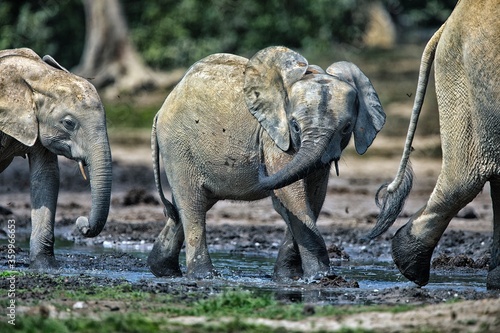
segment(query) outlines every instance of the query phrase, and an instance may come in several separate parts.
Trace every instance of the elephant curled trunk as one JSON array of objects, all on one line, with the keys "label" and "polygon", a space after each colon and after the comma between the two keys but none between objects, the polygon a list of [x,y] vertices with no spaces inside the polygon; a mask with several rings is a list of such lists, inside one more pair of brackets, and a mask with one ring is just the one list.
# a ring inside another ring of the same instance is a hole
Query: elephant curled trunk
[{"label": "elephant curled trunk", "polygon": [[89,218],[81,216],[76,220],[76,225],[80,232],[86,237],[96,237],[102,230],[106,223],[109,211],[111,191],[112,175],[112,165],[111,154],[107,138],[104,149],[102,142],[98,145],[97,144],[90,150],[91,152],[86,160],[89,172],[91,189],[91,195],[92,199],[91,210]]},{"label": "elephant curled trunk", "polygon": [[262,190],[272,190],[281,188],[291,184],[305,177],[322,166],[327,166],[336,158],[332,158],[328,161],[324,161],[324,157],[328,154],[328,147],[331,140],[331,135],[327,134],[320,137],[314,140],[304,140],[302,145],[291,161],[283,168],[274,174],[266,176],[262,169],[260,173],[258,186]]}]

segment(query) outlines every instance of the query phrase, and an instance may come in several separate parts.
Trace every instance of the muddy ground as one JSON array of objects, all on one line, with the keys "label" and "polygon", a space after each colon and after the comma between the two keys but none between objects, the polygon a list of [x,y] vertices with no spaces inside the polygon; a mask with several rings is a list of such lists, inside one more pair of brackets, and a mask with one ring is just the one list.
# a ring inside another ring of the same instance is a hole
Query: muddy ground
[{"label": "muddy ground", "polygon": [[[333,304],[343,305],[356,304],[413,304],[429,306],[413,311],[409,314],[389,314],[377,313],[344,319],[344,325],[359,327],[396,331],[420,323],[437,327],[473,331],[490,326],[494,330],[500,328],[500,291],[486,291],[485,286],[492,232],[492,213],[488,187],[452,221],[435,251],[432,272],[442,277],[455,274],[472,277],[476,281],[473,285],[447,284],[419,288],[404,279],[393,266],[390,255],[390,237],[428,199],[440,169],[440,159],[426,157],[417,152],[425,150],[425,145],[440,143],[436,138],[417,141],[413,165],[416,175],[413,190],[401,216],[386,234],[368,243],[361,238],[375,223],[377,211],[374,201],[374,193],[381,184],[392,179],[398,166],[402,144],[400,139],[380,137],[374,143],[373,153],[358,157],[351,147],[340,162],[340,178],[332,174],[325,203],[318,224],[331,253],[332,267],[356,267],[355,262],[382,263],[395,282],[372,287],[359,285],[356,278],[343,276],[347,280],[338,287],[332,279],[313,284],[306,284],[300,281],[291,285],[273,286],[276,296],[286,301],[302,301],[312,305]],[[143,278],[132,281],[133,288],[150,292],[167,292],[175,294],[181,299],[195,290],[201,294],[210,294],[238,281],[238,272],[228,280],[223,277],[214,281],[189,281],[182,279],[156,279],[148,271],[144,258],[123,250],[119,245],[130,244],[147,247],[151,245],[163,226],[164,218],[158,196],[155,191],[147,133],[137,135],[136,145],[112,143],[114,163],[112,203],[108,222],[104,230],[97,238],[83,239],[74,228],[74,222],[79,215],[88,215],[90,204],[89,184],[82,179],[76,163],[60,158],[61,183],[56,222],[56,233],[59,243],[63,240],[89,248],[89,252],[58,254],[62,269],[40,277],[20,278],[18,289],[45,286],[48,291],[57,280],[49,276],[69,275],[66,280],[68,287],[101,284],[111,285],[123,282],[118,275],[106,276],[106,271],[123,272],[125,278],[132,272],[139,272]],[[208,214],[207,234],[210,252],[243,253],[273,258],[281,241],[285,224],[273,210],[269,199],[249,203],[219,202]],[[30,226],[29,176],[28,161],[17,157],[14,162],[0,177],[0,244],[6,244],[6,227],[7,219],[16,219],[17,269],[28,271],[28,245]],[[7,270],[6,245],[0,246],[0,267]],[[262,274],[261,278],[271,283],[269,271],[257,271],[253,277]],[[104,246],[118,249],[114,251],[99,252],[94,250]],[[28,297],[46,299],[47,293],[39,292]],[[309,326],[321,328],[321,322],[304,324]],[[325,327],[336,327],[325,318]],[[328,298],[317,296],[328,291]],[[449,304],[450,299],[462,301]],[[471,317],[475,320],[456,320]]]}]

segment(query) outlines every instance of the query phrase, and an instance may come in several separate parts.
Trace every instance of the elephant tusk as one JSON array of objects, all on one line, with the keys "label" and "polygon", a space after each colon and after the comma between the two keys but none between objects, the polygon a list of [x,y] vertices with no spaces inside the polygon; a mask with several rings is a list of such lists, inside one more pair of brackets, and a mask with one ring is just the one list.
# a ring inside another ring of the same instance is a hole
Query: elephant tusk
[{"label": "elephant tusk", "polygon": [[82,161],[80,161],[78,162],[80,170],[80,171],[85,181],[86,179],[87,181],[87,178],[84,168]]},{"label": "elephant tusk", "polygon": [[337,178],[339,175],[339,171],[338,160],[336,160],[334,161]]}]

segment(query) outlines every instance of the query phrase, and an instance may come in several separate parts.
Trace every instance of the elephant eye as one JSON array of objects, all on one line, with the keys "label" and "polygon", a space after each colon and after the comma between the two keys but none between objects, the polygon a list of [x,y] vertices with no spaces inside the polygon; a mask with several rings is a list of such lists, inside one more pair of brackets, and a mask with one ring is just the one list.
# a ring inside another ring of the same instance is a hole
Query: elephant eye
[{"label": "elephant eye", "polygon": [[61,122],[66,129],[69,130],[74,130],[76,126],[76,124],[74,120],[68,118],[64,118]]},{"label": "elephant eye", "polygon": [[342,134],[344,135],[349,133],[351,130],[351,122],[348,122],[344,127],[342,130]]},{"label": "elephant eye", "polygon": [[291,125],[292,129],[295,133],[300,133],[300,129],[299,125],[294,117],[291,121]]}]

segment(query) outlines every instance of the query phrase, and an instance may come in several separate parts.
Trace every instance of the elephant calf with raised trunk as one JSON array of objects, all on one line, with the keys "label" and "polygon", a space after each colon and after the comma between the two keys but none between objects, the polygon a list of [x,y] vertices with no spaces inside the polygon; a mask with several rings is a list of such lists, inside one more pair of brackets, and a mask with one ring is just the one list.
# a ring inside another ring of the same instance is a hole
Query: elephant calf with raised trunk
[{"label": "elephant calf with raised trunk", "polygon": [[[185,240],[188,277],[197,278],[211,277],[215,273],[207,248],[205,230],[206,212],[219,200],[227,199],[251,201],[271,196],[275,210],[280,214],[287,224],[284,240],[279,250],[274,272],[275,279],[298,278],[315,279],[329,272],[329,258],[324,241],[315,224],[324,202],[331,164],[335,165],[338,174],[338,161],[353,132],[357,151],[363,155],[385,122],[385,116],[375,90],[367,77],[352,63],[344,62],[334,63],[325,71],[314,65],[309,66],[306,59],[299,54],[284,47],[270,47],[260,51],[249,59],[229,54],[213,54],[194,64],[167,98],[154,120],[152,135],[152,145],[156,183],[168,217],[166,225],[156,240],[148,261],[151,271],[158,276],[180,276],[179,253]],[[159,175],[161,157],[172,192],[173,202],[166,200],[162,192]]]},{"label": "elephant calf with raised trunk", "polygon": [[368,237],[373,238],[386,231],[394,222],[400,212],[412,186],[412,173],[408,162],[412,143],[433,60],[435,60],[435,83],[439,110],[443,160],[442,169],[434,189],[426,205],[414,215],[406,225],[399,229],[392,241],[392,252],[395,263],[405,276],[419,285],[426,285],[429,280],[431,259],[434,249],[452,218],[482,190],[486,182],[490,183],[493,208],[493,237],[487,282],[487,289],[500,289],[500,19],[500,6],[498,0],[461,0],[443,26],[436,32],[427,45],[423,53],[418,88],[403,156],[397,177],[390,185],[381,187],[386,190],[384,200],[380,202],[381,212],[376,226]]},{"label": "elephant calf with raised trunk", "polygon": [[58,266],[54,256],[54,221],[59,188],[59,172],[57,155],[62,155],[78,162],[85,178],[84,166],[88,167],[90,179],[92,202],[90,218],[79,217],[75,223],[85,237],[94,237],[100,233],[107,220],[110,200],[112,165],[103,106],[93,85],[83,78],[70,73],[49,56],[42,59],[30,49],[0,50],[0,172],[7,168],[15,156],[28,156],[30,167],[31,200],[32,208],[31,216],[32,228],[30,243],[30,268],[53,268]]}]

